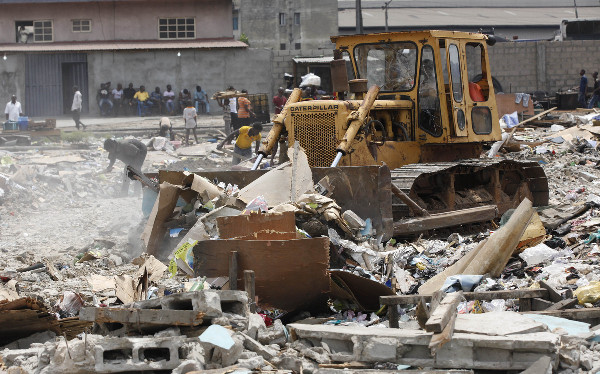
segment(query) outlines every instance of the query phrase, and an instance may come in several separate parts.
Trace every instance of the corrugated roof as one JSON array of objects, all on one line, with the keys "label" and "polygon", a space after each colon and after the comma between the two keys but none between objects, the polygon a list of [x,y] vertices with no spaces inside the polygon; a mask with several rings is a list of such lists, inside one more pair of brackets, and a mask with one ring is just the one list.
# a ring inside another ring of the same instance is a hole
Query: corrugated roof
[{"label": "corrugated roof", "polygon": [[[388,9],[388,26],[393,27],[401,27],[405,29],[412,27],[426,27],[431,28],[453,26],[497,27],[502,26],[554,26],[558,29],[562,20],[575,18],[575,12],[573,7],[543,7],[535,8],[530,8],[392,8]],[[363,27],[383,27],[385,23],[385,12],[380,8],[363,9]],[[355,9],[344,9],[338,11],[338,27],[343,28],[355,27]],[[590,18],[600,18],[600,7],[578,7],[578,14]]]},{"label": "corrugated roof", "polygon": [[[485,8],[510,8],[533,7],[541,7],[545,8],[552,7],[571,7],[575,4],[573,0],[544,0],[543,2],[539,0],[479,0],[475,1],[471,0],[421,0],[417,1],[411,0],[394,0],[389,3],[389,8],[466,8],[470,7]],[[369,8],[379,8],[389,1],[387,0],[362,0],[362,6],[363,10]],[[345,9],[355,8],[356,4],[356,0],[338,0],[338,8]],[[576,0],[577,7],[598,6],[598,0]]]},{"label": "corrugated roof", "polygon": [[33,43],[23,44],[19,43],[7,44],[0,44],[0,53],[31,52],[53,52],[76,51],[100,51],[113,50],[117,51],[132,50],[165,49],[207,49],[230,48],[245,48],[248,46],[244,43],[233,39],[198,39],[200,40],[170,41],[105,41],[99,42],[39,43]]}]

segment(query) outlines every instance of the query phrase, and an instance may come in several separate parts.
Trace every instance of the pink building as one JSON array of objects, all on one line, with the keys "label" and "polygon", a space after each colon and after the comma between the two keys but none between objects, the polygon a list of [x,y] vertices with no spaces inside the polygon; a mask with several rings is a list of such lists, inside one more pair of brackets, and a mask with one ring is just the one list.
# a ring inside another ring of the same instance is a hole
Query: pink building
[{"label": "pink building", "polygon": [[[232,0],[96,0],[0,0],[0,75],[7,78],[0,88],[0,102],[16,92],[28,116],[54,116],[68,113],[72,96],[71,87],[76,84],[81,87],[86,108],[95,115],[98,111],[95,96],[101,82],[124,83],[133,82],[136,88],[143,84],[151,90],[156,86],[163,88],[170,83],[176,91],[184,88],[193,89],[198,83],[208,92],[219,90],[228,84],[241,85],[236,79],[246,80],[241,62],[258,68],[271,69],[264,60],[271,57],[259,51],[250,51],[245,44],[233,39]],[[263,88],[246,86],[256,90]],[[237,61],[228,64],[223,61]]]}]

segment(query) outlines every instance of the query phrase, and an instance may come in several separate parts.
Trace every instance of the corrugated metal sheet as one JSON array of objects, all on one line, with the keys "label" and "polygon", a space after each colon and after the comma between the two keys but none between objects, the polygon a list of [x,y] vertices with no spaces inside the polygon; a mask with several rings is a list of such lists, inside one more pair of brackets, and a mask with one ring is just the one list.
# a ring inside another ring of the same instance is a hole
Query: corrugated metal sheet
[{"label": "corrugated metal sheet", "polygon": [[178,41],[120,41],[98,42],[76,43],[52,43],[4,44],[0,45],[0,53],[33,52],[57,52],[80,51],[101,51],[112,50],[116,51],[135,50],[162,49],[206,49],[229,48],[247,48],[246,44],[237,40],[229,39],[223,40],[219,39],[217,40],[200,40]]},{"label": "corrugated metal sheet", "polygon": [[[87,54],[74,53],[72,54],[30,54],[26,55],[25,77],[25,87],[26,99],[24,111],[25,114],[32,117],[40,117],[62,115],[64,111],[63,86],[63,82],[66,80],[68,85],[76,84],[80,86],[82,92],[87,92]],[[64,70],[68,72],[68,77],[63,77],[63,67],[64,63],[70,65]]]},{"label": "corrugated metal sheet", "polygon": [[[556,26],[557,30],[563,19],[575,18],[574,7],[547,7],[542,6],[526,8],[485,8],[481,7],[463,8],[388,8],[388,23],[390,27],[402,27],[406,28],[415,27],[458,26],[498,27],[503,26]],[[363,27],[382,27],[385,23],[385,12],[380,8],[363,9]],[[344,9],[338,11],[338,27],[343,28],[355,27],[355,9]],[[595,7],[578,7],[579,15],[588,18],[600,18],[600,7]]]}]

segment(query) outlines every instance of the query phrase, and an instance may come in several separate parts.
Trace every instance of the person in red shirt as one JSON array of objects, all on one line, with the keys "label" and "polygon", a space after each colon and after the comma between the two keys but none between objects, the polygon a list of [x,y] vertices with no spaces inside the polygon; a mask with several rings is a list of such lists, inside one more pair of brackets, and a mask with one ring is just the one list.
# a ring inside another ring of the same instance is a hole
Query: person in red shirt
[{"label": "person in red shirt", "polygon": [[[254,118],[256,117],[255,113],[253,112],[250,100],[246,97],[238,97],[237,101],[238,107],[238,121],[240,126],[246,126],[250,125],[251,121],[251,117]],[[247,94],[249,92],[245,89],[240,92]]]},{"label": "person in red shirt", "polygon": [[274,112],[276,113],[274,114],[279,114],[282,110],[284,106],[287,101],[287,99],[284,94],[284,89],[281,87],[279,87],[278,92],[273,98],[273,103],[275,108]]}]

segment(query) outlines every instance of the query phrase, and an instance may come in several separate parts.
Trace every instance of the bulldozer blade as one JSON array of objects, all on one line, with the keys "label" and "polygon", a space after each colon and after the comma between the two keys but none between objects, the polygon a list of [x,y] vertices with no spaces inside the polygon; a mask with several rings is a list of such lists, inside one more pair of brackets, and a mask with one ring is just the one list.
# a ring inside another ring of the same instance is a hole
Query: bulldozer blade
[{"label": "bulldozer blade", "polygon": [[392,208],[391,175],[389,168],[385,166],[349,166],[329,168],[319,167],[311,168],[315,185],[325,177],[330,187],[331,198],[342,208],[342,212],[346,210],[351,210],[363,219],[370,218],[378,236],[382,234],[382,240],[386,241],[393,236],[393,215]]}]

